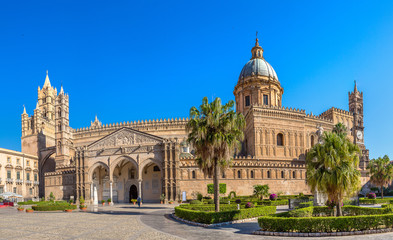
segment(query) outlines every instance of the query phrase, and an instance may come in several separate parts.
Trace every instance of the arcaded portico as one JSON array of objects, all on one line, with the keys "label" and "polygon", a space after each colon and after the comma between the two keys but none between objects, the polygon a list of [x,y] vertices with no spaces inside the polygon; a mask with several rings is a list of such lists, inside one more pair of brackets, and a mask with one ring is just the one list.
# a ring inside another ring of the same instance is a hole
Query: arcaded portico
[{"label": "arcaded portico", "polygon": [[85,196],[90,196],[90,201],[94,203],[110,198],[115,202],[128,202],[132,199],[139,197],[145,202],[160,202],[160,194],[165,194],[170,201],[176,198],[176,168],[174,163],[174,159],[177,154],[174,148],[177,143],[166,140],[162,138],[141,132],[128,128],[123,128],[90,144],[84,148],[79,148],[77,151],[76,165],[79,170],[77,185],[77,195],[84,193]]}]

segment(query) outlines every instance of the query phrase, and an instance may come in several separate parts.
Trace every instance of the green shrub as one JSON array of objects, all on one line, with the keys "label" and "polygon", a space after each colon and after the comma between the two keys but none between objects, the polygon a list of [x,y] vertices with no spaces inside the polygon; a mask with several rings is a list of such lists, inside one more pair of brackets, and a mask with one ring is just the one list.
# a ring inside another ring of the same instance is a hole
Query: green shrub
[{"label": "green shrub", "polygon": [[[225,194],[226,192],[226,184],[224,183],[219,183],[219,193],[221,194]],[[210,194],[214,194],[214,184],[207,184],[207,192]]]},{"label": "green shrub", "polygon": [[54,211],[70,209],[76,209],[77,207],[76,205],[72,205],[66,202],[62,202],[64,201],[60,202],[49,202],[43,203],[33,206],[32,207],[33,210],[38,211]]},{"label": "green shrub", "polygon": [[79,199],[80,204],[83,205],[84,205],[85,201],[83,196],[82,195]]},{"label": "green shrub", "polygon": [[208,199],[207,202],[207,204],[214,204],[214,200],[212,199]]},{"label": "green shrub", "polygon": [[199,191],[197,194],[197,200],[202,201],[203,197],[203,196]]},{"label": "green shrub", "polygon": [[49,196],[49,201],[55,201],[55,197],[52,191]]},{"label": "green shrub", "polygon": [[201,204],[203,203],[199,200],[193,200],[189,203],[192,204]]},{"label": "green shrub", "polygon": [[393,214],[386,214],[384,215],[376,215],[354,216],[330,217],[307,217],[291,218],[285,217],[265,216],[258,219],[258,223],[262,230],[266,231],[285,232],[290,232],[294,231],[299,232],[332,232],[336,231],[340,232],[347,231],[359,231],[371,229],[377,229],[383,227],[393,227]]},{"label": "green shrub", "polygon": [[299,208],[306,208],[312,206],[313,206],[313,201],[308,201],[310,202],[306,202],[298,203],[300,204],[296,207]]},{"label": "green shrub", "polygon": [[236,198],[236,192],[235,191],[231,191],[228,196],[230,199]]},{"label": "green shrub", "polygon": [[277,211],[275,206],[268,206],[266,207],[261,207],[245,209],[229,211],[212,212],[208,212],[191,210],[180,207],[175,207],[175,215],[183,219],[201,223],[209,224],[223,222],[231,221],[249,218],[268,215],[273,214]]},{"label": "green shrub", "polygon": [[[202,211],[215,211],[215,205],[213,204],[198,204],[200,205],[194,204],[183,204],[179,206],[179,207],[191,210]],[[220,211],[224,211],[237,210],[237,205],[233,204],[228,204],[220,206]],[[244,208],[244,206],[241,206],[241,208]]]},{"label": "green shrub", "polygon": [[379,198],[375,199],[361,198],[359,198],[359,204],[367,204],[371,205],[376,204],[389,204],[393,203],[393,200],[387,199],[386,198],[384,199]]},{"label": "green shrub", "polygon": [[276,201],[266,200],[260,201],[259,200],[258,205],[269,206],[273,206],[288,205],[288,199],[284,199],[286,200],[274,200]]},{"label": "green shrub", "polygon": [[39,202],[35,202],[31,200],[27,200],[29,201],[22,202],[18,202],[18,205],[31,205],[36,204]]}]

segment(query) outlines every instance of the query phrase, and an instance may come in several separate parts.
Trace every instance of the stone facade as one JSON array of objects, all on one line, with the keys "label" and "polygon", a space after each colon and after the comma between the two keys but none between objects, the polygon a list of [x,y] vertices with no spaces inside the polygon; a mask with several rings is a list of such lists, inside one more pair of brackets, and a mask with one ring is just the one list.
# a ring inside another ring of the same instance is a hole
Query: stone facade
[{"label": "stone facade", "polygon": [[[167,200],[177,200],[185,190],[187,198],[192,198],[195,193],[207,194],[207,184],[212,183],[212,179],[202,173],[195,164],[192,152],[185,141],[187,137],[186,126],[188,119],[173,119],[138,121],[109,124],[102,124],[96,117],[89,127],[74,129],[69,126],[69,97],[62,88],[57,95],[57,89],[52,87],[47,74],[43,88],[38,88],[38,102],[33,115],[22,113],[22,152],[38,156],[41,181],[40,186],[40,195],[47,197],[52,191],[58,199],[78,198],[83,195],[87,201],[94,202],[111,198],[116,202],[127,202],[139,196],[146,202],[159,201],[162,193]],[[280,192],[287,194],[310,193],[306,181],[305,157],[308,149],[318,142],[317,130],[331,131],[334,125],[341,122],[348,128],[348,136],[363,149],[360,167],[366,182],[365,168],[368,161],[368,150],[364,147],[363,106],[363,94],[356,89],[349,95],[349,111],[331,108],[319,115],[308,114],[303,110],[282,107],[283,89],[274,70],[263,56],[263,50],[257,41],[251,51],[252,57],[242,70],[234,90],[236,102],[236,111],[242,113],[246,120],[245,138],[241,153],[233,159],[232,167],[224,172],[220,181],[227,184],[227,192],[234,191],[239,195],[250,195],[253,191],[253,184],[268,184],[272,192]]]},{"label": "stone facade", "polygon": [[38,188],[39,183],[38,166],[38,157],[28,154],[23,153],[16,151],[0,148],[0,193],[7,192],[12,192],[17,194],[22,195],[25,200],[30,200],[34,198],[38,198],[39,191]]}]

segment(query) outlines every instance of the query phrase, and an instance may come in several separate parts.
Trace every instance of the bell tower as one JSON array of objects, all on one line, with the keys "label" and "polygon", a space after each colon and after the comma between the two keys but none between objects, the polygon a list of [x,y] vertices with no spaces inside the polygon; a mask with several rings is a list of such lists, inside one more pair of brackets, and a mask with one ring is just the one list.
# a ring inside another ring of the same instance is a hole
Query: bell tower
[{"label": "bell tower", "polygon": [[69,124],[69,95],[64,93],[63,87],[62,86],[60,92],[56,99],[56,131],[55,129],[56,135],[56,154],[55,158],[56,164],[56,168],[61,166],[70,164],[70,159],[71,157],[70,150],[72,146],[71,134],[71,130]]},{"label": "bell tower", "polygon": [[[369,150],[365,148],[364,139],[364,133],[363,110],[363,92],[358,91],[356,82],[355,80],[354,91],[348,93],[349,101],[349,111],[353,116],[353,126],[351,131],[353,138],[353,143],[358,145],[362,153],[360,157],[360,161],[359,166],[362,170],[366,170],[369,160]],[[366,174],[365,172],[362,172],[362,176]]]},{"label": "bell tower", "polygon": [[354,91],[348,93],[349,99],[349,110],[353,115],[353,123],[352,134],[354,139],[354,143],[364,147],[364,135],[363,114],[363,92],[358,92],[356,81],[355,82]]}]

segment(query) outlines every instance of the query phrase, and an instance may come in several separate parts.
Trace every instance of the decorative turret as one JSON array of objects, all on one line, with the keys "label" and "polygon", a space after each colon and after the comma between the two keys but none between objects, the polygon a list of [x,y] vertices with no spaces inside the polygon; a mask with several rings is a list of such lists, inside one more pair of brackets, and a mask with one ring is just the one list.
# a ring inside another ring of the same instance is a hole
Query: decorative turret
[{"label": "decorative turret", "polygon": [[264,59],[263,58],[263,49],[260,45],[259,47],[259,40],[256,36],[256,39],[255,46],[251,49],[252,55],[251,59],[258,58]]}]

